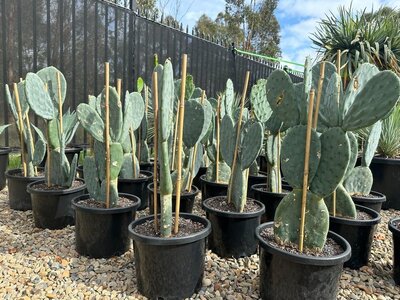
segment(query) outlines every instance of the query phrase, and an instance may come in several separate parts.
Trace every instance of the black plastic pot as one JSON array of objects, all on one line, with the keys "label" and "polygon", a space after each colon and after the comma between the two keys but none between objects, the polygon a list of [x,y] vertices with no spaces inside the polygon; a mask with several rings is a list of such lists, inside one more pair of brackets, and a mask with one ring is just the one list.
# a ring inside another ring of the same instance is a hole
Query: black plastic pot
[{"label": "black plastic pot", "polygon": [[364,206],[356,205],[357,210],[359,211],[368,213],[373,219],[367,220],[350,219],[330,216],[330,230],[338,234],[348,241],[352,249],[352,254],[350,259],[343,265],[352,269],[358,269],[363,266],[368,264],[368,260],[370,255],[373,238],[377,225],[381,221],[381,216],[375,211]]},{"label": "black plastic pot", "polygon": [[[206,212],[207,219],[209,219],[212,225],[212,232],[208,239],[208,248],[222,258],[236,258],[249,256],[256,253],[258,243],[254,234],[256,227],[260,224],[261,216],[265,211],[265,207],[261,202],[254,200],[260,207],[258,211],[249,213],[227,212],[217,210],[209,206],[208,202],[214,198],[208,198],[203,203],[203,208]],[[218,197],[222,201],[226,201],[225,196],[224,198]]]},{"label": "black plastic pot", "polygon": [[[200,191],[196,186],[192,185],[192,189],[191,192],[189,192],[181,193],[180,204],[180,212],[185,213],[192,213],[195,200],[196,196],[198,195]],[[153,190],[154,183],[150,183],[147,187],[148,191],[149,203],[149,212],[150,214],[154,214],[154,188]],[[172,196],[172,211],[175,212],[176,195],[174,193]],[[157,192],[157,196],[158,212],[160,209],[160,194],[161,193]]]},{"label": "black plastic pot", "polygon": [[383,193],[386,197],[386,201],[382,205],[382,209],[393,209],[400,210],[400,199],[398,195],[398,188],[400,185],[400,159],[395,159],[379,157],[374,157],[371,163],[370,168],[373,174],[374,179],[372,189],[379,192]]},{"label": "black plastic pot", "polygon": [[260,171],[258,175],[250,175],[249,173],[248,179],[248,183],[247,187],[248,191],[247,192],[247,196],[250,198],[254,198],[254,196],[253,192],[251,188],[254,185],[259,184],[266,183],[267,179],[267,173],[263,172]]},{"label": "black plastic pot", "polygon": [[152,237],[141,235],[135,232],[135,227],[147,221],[152,220],[155,216],[148,216],[134,221],[129,227],[129,233],[134,242],[135,265],[138,291],[143,295],[151,299],[181,299],[188,298],[201,289],[205,262],[205,251],[206,237],[211,233],[211,224],[207,219],[191,214],[180,214],[181,217],[195,221],[203,224],[205,228],[201,231],[185,237],[176,237],[168,238]]},{"label": "black plastic pot", "polygon": [[27,188],[28,193],[30,193],[31,197],[33,214],[35,226],[39,228],[56,229],[61,229],[69,225],[74,225],[75,222],[74,217],[74,213],[71,206],[71,201],[76,197],[85,193],[86,187],[83,179],[77,179],[76,180],[84,183],[78,187],[60,190],[44,190],[35,188],[36,185],[45,183],[45,180],[37,181],[29,184]]},{"label": "black plastic pot", "polygon": [[393,278],[396,284],[400,286],[400,230],[397,226],[400,222],[400,217],[398,217],[390,220],[388,225],[389,229],[392,233],[393,237]]},{"label": "black plastic pot", "polygon": [[[7,179],[9,202],[10,208],[16,210],[24,211],[28,210],[32,210],[31,195],[27,191],[27,186],[30,184],[39,180],[43,180],[44,178],[43,176],[35,177],[25,177],[21,174],[23,173],[21,169],[12,169],[6,171],[5,175]],[[40,170],[44,170],[41,167]]]},{"label": "black plastic pot", "polygon": [[268,172],[268,163],[266,158],[265,155],[259,155],[257,158],[257,163],[259,167],[259,170],[263,172]]},{"label": "black plastic pot", "polygon": [[197,188],[201,189],[201,182],[200,177],[205,174],[206,174],[207,170],[207,167],[200,167],[198,172],[194,179],[193,180],[193,186],[194,184]]},{"label": "black plastic pot", "polygon": [[140,165],[140,170],[153,172],[154,170],[154,162],[141,162]]},{"label": "black plastic pot", "polygon": [[134,195],[138,197],[141,201],[141,203],[137,210],[142,210],[148,207],[148,191],[147,186],[153,179],[153,173],[149,171],[140,171],[140,174],[144,175],[144,177],[135,179],[126,179],[118,178],[118,192],[123,193]]},{"label": "black plastic pot", "polygon": [[[70,164],[71,164],[72,161],[75,154],[78,154],[78,158],[79,160],[79,155],[82,150],[84,150],[80,147],[77,147],[73,146],[75,147],[67,147],[65,150],[65,154]],[[47,152],[46,152],[43,160],[40,165],[40,167],[45,167],[45,165],[47,161]]]},{"label": "black plastic pot", "polygon": [[227,194],[228,188],[228,184],[218,183],[206,180],[206,175],[202,175],[200,178],[201,184],[201,191],[202,201],[203,203],[206,199],[218,196],[226,196]]},{"label": "black plastic pot", "polygon": [[352,198],[354,203],[358,205],[364,206],[374,210],[378,213],[380,213],[383,204],[386,200],[386,196],[381,193],[373,191],[369,193],[375,197],[368,197],[353,195]]},{"label": "black plastic pot", "polygon": [[84,179],[83,167],[82,165],[78,165],[76,171],[77,169],[77,177],[83,179]]},{"label": "black plastic pot", "polygon": [[[262,184],[256,184],[251,187],[253,195],[255,200],[260,201],[265,207],[265,213],[261,217],[261,223],[269,222],[274,220],[275,211],[281,201],[288,193],[277,193],[269,192],[264,190],[268,184],[264,183]],[[290,186],[284,186],[282,187],[288,190],[292,190]]]},{"label": "black plastic pot", "polygon": [[8,166],[9,154],[11,151],[11,149],[9,148],[0,148],[0,191],[4,189],[6,186],[6,178],[5,173],[7,169]]},{"label": "black plastic pot", "polygon": [[129,250],[131,244],[128,231],[128,226],[135,218],[136,211],[140,204],[140,199],[136,196],[122,193],[118,193],[120,197],[124,197],[136,202],[129,207],[117,208],[97,208],[84,206],[78,202],[90,198],[90,195],[87,194],[79,196],[73,199],[72,206],[76,213],[75,232],[76,251],[81,255],[96,258],[106,258],[114,256],[121,255]]},{"label": "black plastic pot", "polygon": [[338,255],[330,257],[321,257],[302,255],[291,253],[276,247],[264,240],[259,234],[265,229],[273,226],[273,222],[261,224],[255,232],[260,245],[260,295],[263,300],[280,300],[284,299],[299,300],[331,300],[336,299],[339,288],[339,281],[343,267],[343,263],[349,259],[351,254],[351,248],[348,242],[340,236],[332,232],[327,235],[343,247],[344,252]]}]

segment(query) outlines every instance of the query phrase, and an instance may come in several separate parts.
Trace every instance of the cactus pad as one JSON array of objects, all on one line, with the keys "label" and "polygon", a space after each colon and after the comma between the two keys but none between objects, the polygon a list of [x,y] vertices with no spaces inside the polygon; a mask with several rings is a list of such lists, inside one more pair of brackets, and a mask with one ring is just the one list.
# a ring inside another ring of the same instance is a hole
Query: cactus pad
[{"label": "cactus pad", "polygon": [[77,117],[84,129],[88,131],[93,138],[100,142],[104,142],[104,134],[105,126],[103,121],[100,116],[90,105],[84,103],[80,103],[77,108]]},{"label": "cactus pad", "polygon": [[[336,190],[336,216],[341,217],[352,218],[353,220],[356,216],[356,208],[354,203],[351,197],[347,192],[341,183]],[[325,203],[327,206],[330,213],[333,214],[333,194],[330,195],[324,198]]]},{"label": "cactus pad", "polygon": [[39,116],[46,120],[50,120],[55,118],[57,114],[54,108],[52,100],[49,95],[45,88],[45,84],[44,83],[39,76],[33,73],[28,73],[26,77],[25,86],[26,84],[26,93],[28,102],[33,111]]},{"label": "cactus pad", "polygon": [[220,147],[221,154],[226,163],[230,166],[232,166],[233,162],[234,151],[236,142],[236,133],[234,128],[235,128],[232,118],[227,114],[223,117],[221,124],[221,130],[220,134],[221,138],[220,144],[221,148]]},{"label": "cactus pad", "polygon": [[353,169],[345,180],[344,182],[344,186],[347,191],[350,195],[361,195],[368,196],[371,190],[373,182],[373,176],[371,171],[368,167],[358,166]]},{"label": "cactus pad", "polygon": [[251,164],[255,161],[259,153],[262,146],[263,140],[263,130],[262,125],[258,122],[254,122],[250,120],[243,125],[242,129],[241,134],[243,138],[239,152],[241,164],[241,170],[243,171],[249,168]]},{"label": "cactus pad", "polygon": [[367,139],[364,146],[362,160],[362,166],[369,167],[377,149],[380,137],[382,130],[382,121],[379,121],[373,125],[370,131]]}]

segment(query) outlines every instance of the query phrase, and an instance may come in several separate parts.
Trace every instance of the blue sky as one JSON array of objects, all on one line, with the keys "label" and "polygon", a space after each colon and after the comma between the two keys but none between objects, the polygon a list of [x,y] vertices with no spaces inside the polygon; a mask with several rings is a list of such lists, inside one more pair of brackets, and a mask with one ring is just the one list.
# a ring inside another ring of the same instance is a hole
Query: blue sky
[{"label": "blue sky", "polygon": [[[279,22],[281,27],[281,41],[282,57],[288,60],[303,63],[308,54],[314,59],[316,56],[316,50],[312,47],[312,43],[309,37],[315,30],[319,20],[331,11],[336,14],[338,6],[343,5],[349,6],[350,1],[342,0],[280,0],[276,13]],[[180,14],[187,12],[181,19],[182,23],[191,27],[195,24],[196,20],[204,13],[214,19],[219,12],[224,10],[225,0],[184,0],[180,9]],[[356,9],[363,9],[366,7],[368,11],[372,8],[376,9],[385,4],[394,7],[400,8],[400,0],[352,0],[352,6]]]}]

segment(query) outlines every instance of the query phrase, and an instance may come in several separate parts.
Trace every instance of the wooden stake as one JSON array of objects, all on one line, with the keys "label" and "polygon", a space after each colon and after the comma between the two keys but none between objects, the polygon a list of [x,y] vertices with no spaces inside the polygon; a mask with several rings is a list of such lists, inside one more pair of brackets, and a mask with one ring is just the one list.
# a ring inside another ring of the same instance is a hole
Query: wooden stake
[{"label": "wooden stake", "polygon": [[121,101],[121,93],[122,85],[122,81],[119,77],[117,80],[117,92],[119,96],[119,97]]},{"label": "wooden stake", "polygon": [[178,233],[179,225],[180,200],[181,194],[181,184],[182,162],[182,152],[183,144],[182,146],[183,134],[184,111],[185,97],[186,84],[187,62],[187,54],[183,54],[182,61],[182,68],[181,72],[182,76],[181,83],[180,99],[179,120],[178,132],[177,151],[177,170],[176,193],[176,199],[175,214],[174,233],[176,234]]},{"label": "wooden stake", "polygon": [[325,73],[325,62],[324,60],[321,64],[320,75],[318,84],[317,95],[316,101],[314,114],[313,121],[313,128],[315,129],[317,128],[319,111],[321,97],[322,95],[322,90]]},{"label": "wooden stake", "polygon": [[277,184],[276,182],[278,189],[277,187],[277,192],[282,194],[281,174],[280,158],[281,146],[281,134],[279,129],[277,136]]},{"label": "wooden stake", "polygon": [[106,116],[105,125],[105,133],[106,167],[106,208],[110,208],[110,150],[109,129],[110,125],[109,114],[109,64],[107,61],[105,64],[105,118]]},{"label": "wooden stake", "polygon": [[[194,176],[193,175],[197,153],[198,144],[196,143],[193,150],[192,156],[192,160],[190,170],[190,174],[186,190],[190,192],[193,181]],[[201,96],[201,105],[205,104],[204,103],[205,97],[205,90],[203,90]]]},{"label": "wooden stake", "polygon": [[27,167],[25,153],[24,131],[23,119],[21,106],[20,103],[19,95],[17,83],[13,83],[14,94],[18,116],[19,128],[20,141],[21,149],[21,157],[23,168],[23,172],[25,178],[27,175]]},{"label": "wooden stake", "polygon": [[[35,152],[33,137],[31,127],[30,120],[28,112],[25,113],[25,118],[27,126],[28,134],[30,138],[31,143],[32,155],[34,155],[34,150]],[[36,165],[34,168],[34,175],[37,176],[38,176],[37,169]]]},{"label": "wooden stake", "polygon": [[[236,138],[234,153],[233,162],[231,170],[231,174],[233,174],[235,170],[235,166],[237,159],[239,142],[240,140],[240,135],[242,119],[244,104],[247,93],[247,90],[250,77],[250,71],[247,71],[246,73],[243,91],[242,97],[241,99],[240,110],[237,127]],[[229,204],[231,201],[231,183],[230,185],[229,183],[227,200]]]},{"label": "wooden stake", "polygon": [[153,84],[153,100],[154,122],[154,135],[153,139],[154,147],[154,155],[153,178],[153,195],[154,219],[154,223],[155,231],[157,232],[158,227],[157,208],[158,210],[157,203],[157,174],[158,152],[158,76],[157,72],[153,72],[152,80]]},{"label": "wooden stake", "polygon": [[220,120],[221,100],[221,96],[218,96],[217,101],[217,111],[216,130],[216,155],[215,160],[216,166],[215,171],[216,169],[216,183],[219,183],[219,163],[220,143]]},{"label": "wooden stake", "polygon": [[[47,142],[46,146],[47,154],[47,164],[46,162],[47,168],[47,186],[50,187],[51,185],[51,178],[50,174],[51,166],[51,149],[49,143],[49,130],[48,132],[49,121],[46,121],[46,132]],[[46,82],[44,86],[46,92],[48,92],[48,86]]]},{"label": "wooden stake", "polygon": [[62,105],[63,105],[62,101],[61,84],[60,72],[57,72],[57,82],[58,98],[59,112],[60,132],[60,136],[62,136],[63,132],[63,114]]},{"label": "wooden stake", "polygon": [[314,101],[314,93],[315,93],[314,89],[311,89],[310,93],[308,111],[308,116],[306,136],[305,152],[304,167],[303,182],[302,193],[301,212],[300,223],[299,246],[299,251],[303,253],[304,235],[305,219],[306,207],[306,203],[308,187],[309,163],[310,149],[311,137],[312,121]]}]

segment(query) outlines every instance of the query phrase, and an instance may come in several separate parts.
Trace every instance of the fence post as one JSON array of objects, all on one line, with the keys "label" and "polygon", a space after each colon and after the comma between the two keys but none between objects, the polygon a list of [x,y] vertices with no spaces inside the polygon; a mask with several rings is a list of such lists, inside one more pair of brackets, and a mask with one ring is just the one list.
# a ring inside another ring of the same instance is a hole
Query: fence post
[{"label": "fence post", "polygon": [[231,44],[232,62],[231,74],[227,77],[231,78],[234,84],[234,86],[237,90],[238,86],[237,79],[236,73],[237,75],[236,64],[236,51],[235,44],[233,41]]}]

